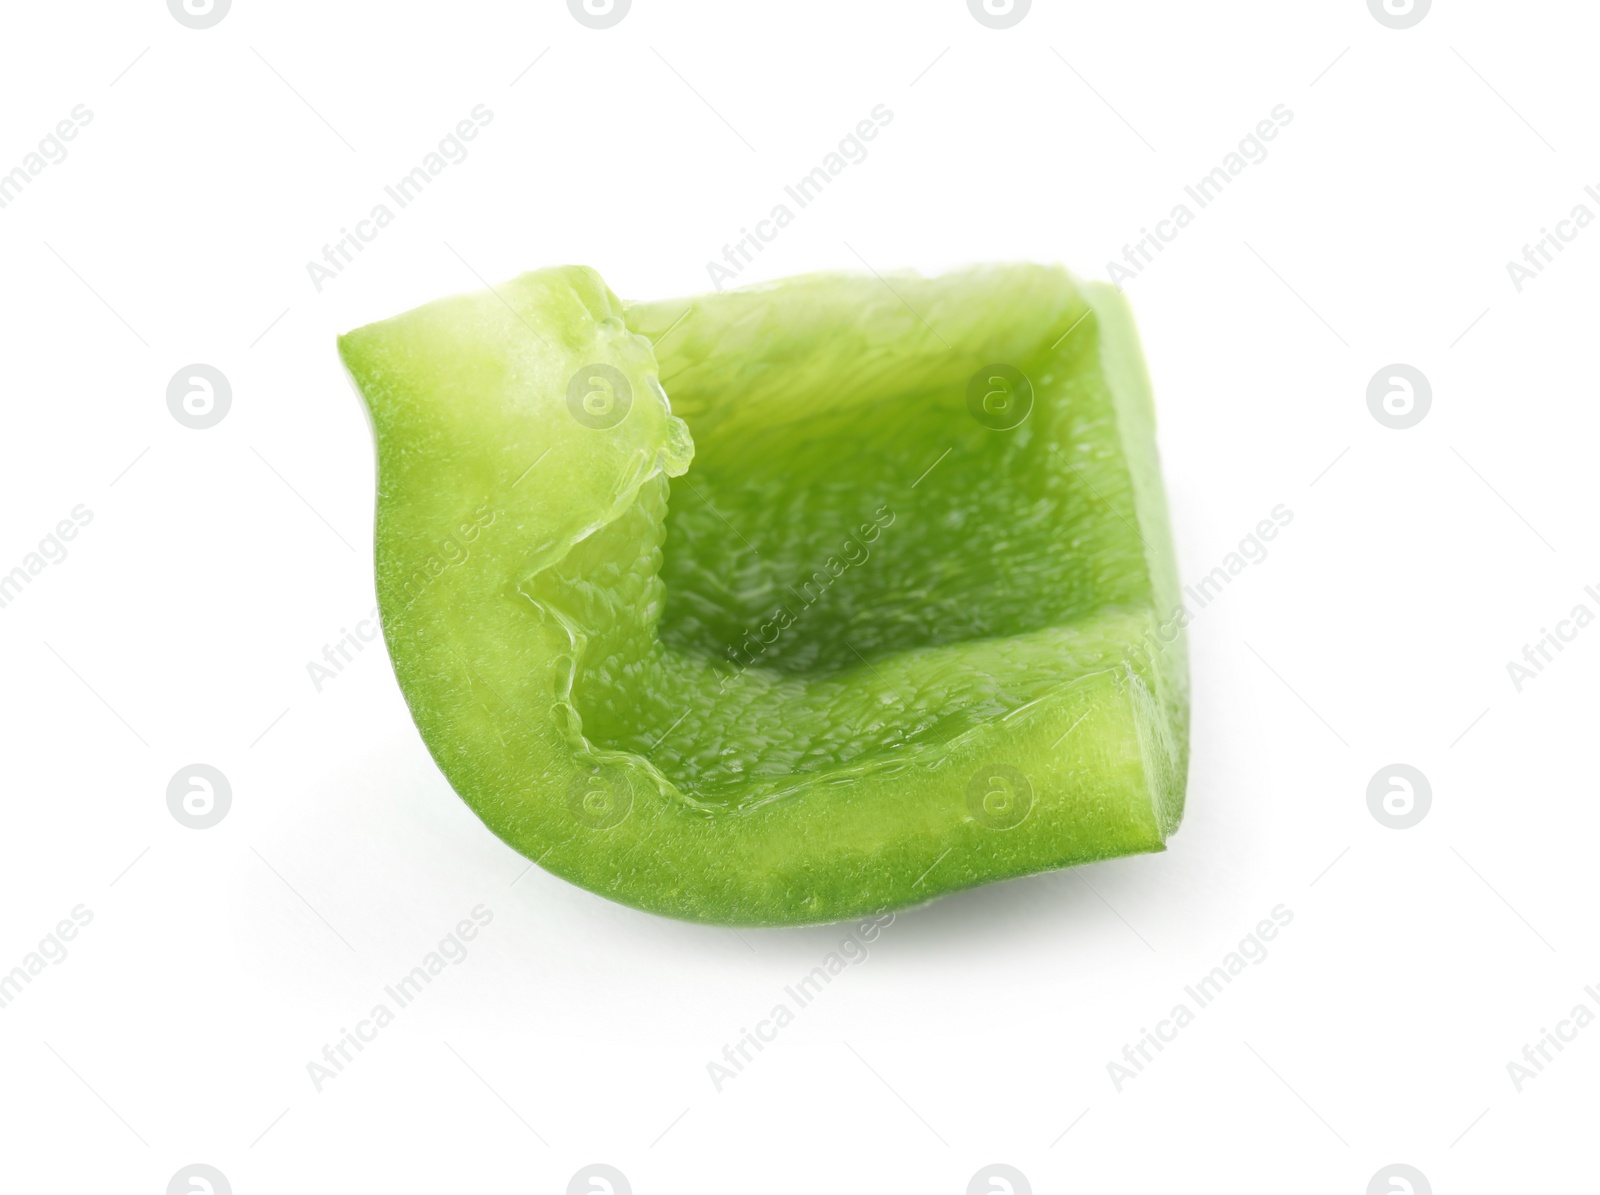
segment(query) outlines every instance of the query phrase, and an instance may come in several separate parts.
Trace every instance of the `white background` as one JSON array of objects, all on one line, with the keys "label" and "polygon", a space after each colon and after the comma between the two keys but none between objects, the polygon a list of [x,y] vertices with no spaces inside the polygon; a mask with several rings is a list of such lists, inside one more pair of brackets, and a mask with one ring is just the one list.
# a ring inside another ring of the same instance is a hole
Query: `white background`
[{"label": "white background", "polygon": [[[984,28],[959,0],[636,2],[614,29],[586,29],[556,0],[446,4],[238,0],[215,28],[189,30],[159,1],[8,5],[0,48],[0,171],[11,169],[78,103],[94,120],[0,215],[0,331],[7,388],[0,458],[0,571],[8,571],[80,503],[93,521],[0,615],[6,822],[0,840],[0,971],[16,965],[78,904],[94,921],[0,1015],[0,1187],[158,1195],[185,1163],[217,1166],[236,1192],[559,1191],[588,1162],[616,1165],[636,1192],[962,1191],[985,1163],[1017,1166],[1035,1190],[1361,1192],[1385,1164],[1414,1165],[1439,1193],[1564,1189],[1592,1165],[1600,1027],[1586,1030],[1518,1093],[1505,1065],[1600,983],[1593,907],[1595,627],[1518,693],[1505,666],[1600,584],[1593,534],[1595,227],[1517,293],[1505,266],[1598,185],[1590,5],[1443,0],[1413,29],[1388,29],[1360,1],[1112,5],[1042,0],[1011,30]],[[846,927],[738,932],[664,921],[616,906],[533,870],[478,823],[430,763],[378,645],[317,692],[306,665],[372,609],[370,431],[333,350],[337,332],[540,265],[590,263],[625,298],[705,290],[706,266],[879,103],[895,115],[870,148],[739,280],[824,268],[937,270],[974,260],[1056,260],[1094,278],[1279,103],[1293,122],[1127,289],[1147,342],[1181,573],[1196,582],[1280,502],[1294,521],[1192,624],[1193,756],[1186,821],[1166,852],[968,892],[906,914],[721,1093],[705,1067],[837,944]],[[319,1094],[306,1066],[479,903],[495,917],[471,949]],[[319,294],[305,267],[480,103],[495,119],[438,180]],[[1279,903],[1294,922],[1121,1093],[1106,1067]],[[167,380],[194,361],[215,365],[232,383],[231,411],[210,431],[182,427],[166,409]],[[168,779],[198,760],[230,778],[234,804],[215,829],[188,830],[167,812]],[[1368,413],[1367,382],[1393,361],[1421,369],[1434,391],[1426,419],[1396,432]],[[1367,809],[1368,780],[1397,761],[1429,777],[1434,803],[1415,829],[1386,829]]]}]

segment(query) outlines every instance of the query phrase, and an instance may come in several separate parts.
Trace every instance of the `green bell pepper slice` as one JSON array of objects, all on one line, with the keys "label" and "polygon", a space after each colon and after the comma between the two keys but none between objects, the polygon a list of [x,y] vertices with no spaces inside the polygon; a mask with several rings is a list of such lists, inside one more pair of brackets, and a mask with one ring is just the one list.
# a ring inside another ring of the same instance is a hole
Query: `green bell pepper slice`
[{"label": "green bell pepper slice", "polygon": [[370,410],[377,438],[376,582],[386,640],[402,691],[427,747],[454,788],[496,835],[552,873],[612,899],[663,915],[734,926],[815,923],[880,913],[978,884],[1163,847],[1182,815],[1187,757],[1188,689],[1184,634],[1147,377],[1130,314],[1120,294],[1052,267],[979,267],[938,278],[819,275],[673,302],[622,303],[590,268],[539,270],[485,292],[445,299],[342,336],[339,349]]}]

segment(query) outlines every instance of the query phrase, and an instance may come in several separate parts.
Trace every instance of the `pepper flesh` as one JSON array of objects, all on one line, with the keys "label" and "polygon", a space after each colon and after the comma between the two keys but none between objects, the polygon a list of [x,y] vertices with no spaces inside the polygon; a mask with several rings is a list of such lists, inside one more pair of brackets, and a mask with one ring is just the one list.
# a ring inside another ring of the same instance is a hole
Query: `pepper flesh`
[{"label": "pepper flesh", "polygon": [[401,687],[426,744],[453,787],[497,835],[553,873],[621,902],[671,916],[724,924],[804,924],[881,912],[981,883],[1112,856],[1159,850],[1182,816],[1189,708],[1185,651],[1147,377],[1129,313],[1118,292],[1043,266],[997,266],[933,278],[818,275],[686,301],[623,304],[585,267],[537,271],[488,292],[443,300],[341,337],[340,350],[368,403],[378,439],[377,582],[385,634]]}]

